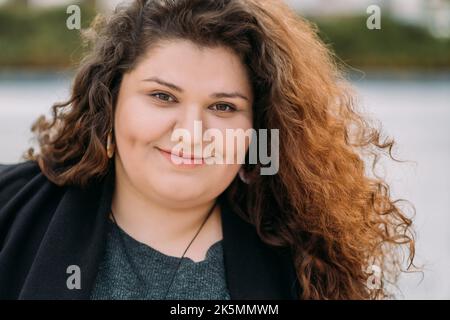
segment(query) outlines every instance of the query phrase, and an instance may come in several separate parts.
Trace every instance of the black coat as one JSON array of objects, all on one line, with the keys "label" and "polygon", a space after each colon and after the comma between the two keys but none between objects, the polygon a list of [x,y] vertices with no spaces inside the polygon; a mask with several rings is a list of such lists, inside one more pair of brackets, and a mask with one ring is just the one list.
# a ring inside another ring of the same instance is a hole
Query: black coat
[{"label": "black coat", "polygon": [[[11,165],[0,165],[0,299],[88,299],[102,258],[106,239],[106,224],[110,210],[114,183],[113,169],[102,179],[85,189],[70,186],[60,187],[51,182],[44,176],[35,162],[27,161]],[[255,228],[231,211],[225,201],[222,205],[223,250],[227,285],[232,299],[298,299],[299,286],[292,260],[288,250],[275,249],[263,243],[257,235]],[[67,289],[66,281],[71,274],[66,272],[69,265],[76,265],[80,267],[81,275],[81,289]]]}]

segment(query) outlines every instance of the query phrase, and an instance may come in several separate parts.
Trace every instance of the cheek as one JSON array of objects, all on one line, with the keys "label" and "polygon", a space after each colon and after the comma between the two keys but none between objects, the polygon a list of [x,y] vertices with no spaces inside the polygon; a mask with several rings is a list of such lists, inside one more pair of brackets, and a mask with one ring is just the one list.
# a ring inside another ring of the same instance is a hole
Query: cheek
[{"label": "cheek", "polygon": [[162,112],[155,107],[146,102],[144,98],[137,96],[123,100],[118,104],[116,114],[116,135],[118,147],[128,148],[132,145],[146,145],[151,144],[159,139],[170,127],[171,119],[168,113]]},{"label": "cheek", "polygon": [[218,149],[222,156],[224,161],[228,161],[227,158],[232,159],[233,163],[237,163],[237,159],[239,158],[243,160],[251,142],[253,129],[251,117],[250,116],[244,115],[237,117],[231,121],[216,121],[212,126],[220,131],[220,136],[219,138],[221,142],[217,144]]},{"label": "cheek", "polygon": [[241,166],[240,164],[225,164],[221,165],[216,165],[214,169],[216,174],[215,173],[216,180],[215,182],[218,187],[221,191],[221,192],[225,190],[236,176]]}]

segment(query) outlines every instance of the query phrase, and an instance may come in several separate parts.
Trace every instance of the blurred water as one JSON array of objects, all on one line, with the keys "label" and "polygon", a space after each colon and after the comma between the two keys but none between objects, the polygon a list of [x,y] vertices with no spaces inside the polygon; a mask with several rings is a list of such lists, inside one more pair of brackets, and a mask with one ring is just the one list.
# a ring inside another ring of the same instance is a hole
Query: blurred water
[{"label": "blurred water", "polygon": [[[398,159],[415,161],[415,163],[386,163],[386,178],[391,184],[392,197],[410,200],[416,208],[417,212],[415,223],[418,234],[416,255],[418,264],[424,264],[425,269],[424,278],[419,274],[408,274],[403,276],[400,282],[401,298],[412,299],[450,299],[450,229],[450,75],[408,77],[403,79],[383,74],[352,80],[359,94],[362,110],[368,115],[380,120],[385,134],[394,137],[397,142],[394,154]],[[0,163],[13,163],[18,161],[22,152],[33,142],[29,129],[33,121],[41,114],[49,114],[50,107],[54,102],[66,99],[69,95],[71,74],[62,73],[0,73]]]},{"label": "blurred water", "polygon": [[448,74],[439,77],[427,76],[418,76],[411,79],[397,79],[384,76],[375,77],[369,80],[361,80],[354,83],[359,91],[361,103],[368,113],[380,120],[384,131],[390,136],[394,137],[398,144],[394,149],[394,155],[401,160],[409,160],[417,162],[400,164],[394,163],[386,164],[386,178],[391,182],[393,198],[404,198],[412,201],[417,210],[415,221],[417,232],[417,263],[424,264],[424,278],[419,274],[407,274],[402,277],[400,285],[404,298],[413,299],[450,299],[450,135],[450,78]]}]

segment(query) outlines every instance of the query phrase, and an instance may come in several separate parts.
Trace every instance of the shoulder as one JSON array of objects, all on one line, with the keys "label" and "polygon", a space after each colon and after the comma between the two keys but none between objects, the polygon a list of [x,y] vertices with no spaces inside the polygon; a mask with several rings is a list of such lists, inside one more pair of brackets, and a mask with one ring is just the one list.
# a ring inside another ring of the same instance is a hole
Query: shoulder
[{"label": "shoulder", "polygon": [[35,177],[41,172],[39,167],[37,163],[33,161],[29,160],[29,161],[11,164],[0,164],[0,210],[13,196]]},{"label": "shoulder", "polygon": [[30,169],[35,172],[40,171],[38,164],[34,161],[28,160],[29,161],[15,163],[11,164],[4,164],[0,163],[0,178],[5,176],[8,172],[15,172],[21,174],[23,174],[30,171]]}]

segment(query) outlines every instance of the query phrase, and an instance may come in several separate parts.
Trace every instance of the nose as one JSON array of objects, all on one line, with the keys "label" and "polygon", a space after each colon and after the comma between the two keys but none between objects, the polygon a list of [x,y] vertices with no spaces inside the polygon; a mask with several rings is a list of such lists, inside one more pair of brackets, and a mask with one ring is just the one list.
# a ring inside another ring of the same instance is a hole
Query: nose
[{"label": "nose", "polygon": [[202,156],[203,131],[204,125],[202,109],[198,106],[192,105],[181,109],[176,122],[174,129],[173,135],[175,138],[176,142],[181,142],[183,145],[183,151],[188,154],[192,154],[198,156]]}]

